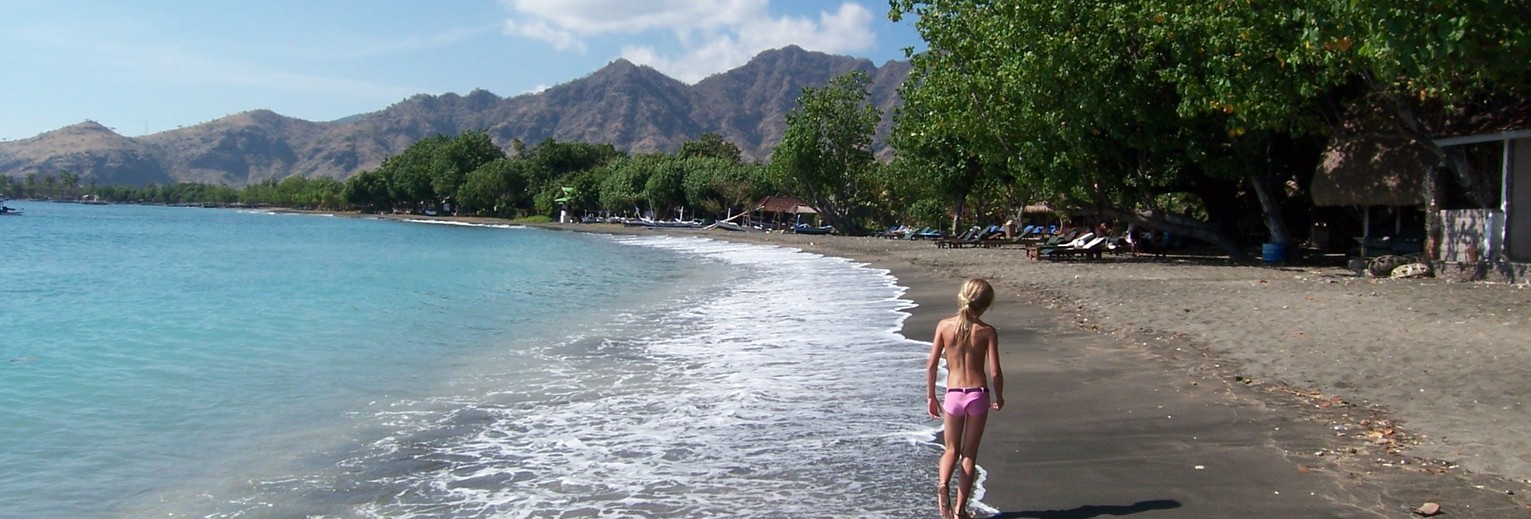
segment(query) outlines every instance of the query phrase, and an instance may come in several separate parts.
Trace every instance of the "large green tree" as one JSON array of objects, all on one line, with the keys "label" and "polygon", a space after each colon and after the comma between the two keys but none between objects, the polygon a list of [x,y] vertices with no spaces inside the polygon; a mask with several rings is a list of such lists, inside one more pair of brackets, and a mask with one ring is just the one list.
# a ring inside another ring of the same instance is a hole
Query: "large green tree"
[{"label": "large green tree", "polygon": [[813,205],[823,219],[844,234],[864,234],[866,226],[865,217],[869,214],[868,205],[874,195],[870,190],[874,157],[870,149],[876,126],[881,117],[880,110],[867,103],[870,78],[865,72],[855,71],[833,78],[826,86],[805,88],[795,107],[787,116],[788,127],[780,144],[773,153],[771,167],[783,189]]},{"label": "large green tree", "polygon": [[520,167],[522,162],[507,158],[501,157],[479,166],[467,174],[462,184],[457,191],[462,211],[472,214],[503,216],[511,216],[524,201],[526,189],[526,178]]},{"label": "large green tree", "polygon": [[[1222,243],[1238,254],[1221,232],[1249,206],[1261,208],[1272,240],[1289,240],[1281,217],[1286,185],[1302,185],[1315,159],[1314,143],[1328,136],[1356,106],[1375,105],[1389,110],[1400,132],[1429,147],[1451,119],[1526,95],[1530,5],[1491,0],[1404,2],[1393,0],[1304,0],[1280,5],[1222,0],[995,2],[971,0],[891,0],[893,19],[917,13],[918,27],[931,49],[914,57],[914,71],[904,90],[907,106],[926,132],[900,126],[900,152],[925,153],[959,137],[969,154],[1004,156],[1016,180],[1069,206],[1090,206],[1098,212]],[[1162,205],[1166,193],[1193,193],[1212,221],[1197,222]],[[1464,160],[1436,147],[1439,156],[1456,166],[1459,181],[1475,199],[1485,199],[1482,180]],[[981,179],[949,165],[950,174],[937,178],[953,199]],[[944,162],[960,165],[963,156],[952,156]]]},{"label": "large green tree", "polygon": [[393,205],[389,196],[387,180],[377,170],[361,172],[345,180],[341,193],[341,200],[352,207],[365,212],[374,212]]},{"label": "large green tree", "polygon": [[[1302,9],[1259,10],[1247,3],[1205,0],[1169,1],[1002,3],[955,0],[920,1],[894,0],[894,18],[910,12],[920,14],[919,28],[932,50],[913,57],[915,69],[904,90],[912,120],[921,122],[924,131],[899,126],[903,147],[930,157],[933,149],[948,154],[947,192],[956,198],[980,181],[1008,177],[1059,206],[1172,231],[1218,244],[1235,257],[1244,254],[1230,231],[1248,206],[1262,208],[1272,241],[1290,241],[1282,216],[1283,191],[1274,188],[1283,169],[1271,165],[1276,146],[1321,127],[1317,114],[1325,93],[1343,78],[1332,64],[1288,49],[1301,49],[1302,28],[1314,24],[1314,14]],[[1210,220],[1201,221],[1162,203],[1173,193],[1190,193],[1199,200]],[[976,156],[983,168],[1000,168],[1001,174],[968,171]]]},{"label": "large green tree", "polygon": [[683,143],[678,154],[681,158],[704,157],[710,157],[735,162],[739,162],[741,158],[741,151],[736,145],[724,139],[721,135],[709,132],[703,134],[697,139]]},{"label": "large green tree", "polygon": [[619,158],[601,167],[607,170],[599,186],[598,203],[607,210],[621,214],[643,215],[641,205],[644,199],[644,188],[647,184],[649,175],[653,169],[654,157],[641,157]]}]

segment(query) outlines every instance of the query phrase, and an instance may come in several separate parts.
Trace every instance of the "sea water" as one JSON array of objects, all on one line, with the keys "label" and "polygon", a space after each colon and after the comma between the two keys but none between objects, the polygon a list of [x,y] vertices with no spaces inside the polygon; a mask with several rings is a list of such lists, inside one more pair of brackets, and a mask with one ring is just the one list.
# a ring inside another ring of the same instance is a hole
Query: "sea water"
[{"label": "sea water", "polygon": [[928,517],[934,505],[935,423],[923,415],[923,357],[929,345],[897,334],[910,304],[888,272],[791,249],[735,244],[691,236],[613,236],[500,226],[470,226],[189,208],[22,203],[27,211],[0,224],[0,517]]}]

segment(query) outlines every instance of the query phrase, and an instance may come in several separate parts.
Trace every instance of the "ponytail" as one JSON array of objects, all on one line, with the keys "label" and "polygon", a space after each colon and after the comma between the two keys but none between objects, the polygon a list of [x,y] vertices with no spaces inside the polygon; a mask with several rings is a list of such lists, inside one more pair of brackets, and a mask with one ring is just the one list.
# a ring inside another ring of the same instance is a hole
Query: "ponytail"
[{"label": "ponytail", "polygon": [[993,289],[987,281],[979,278],[966,280],[958,294],[959,307],[956,316],[956,326],[955,335],[957,344],[965,344],[969,339],[973,325],[992,303],[993,297]]}]

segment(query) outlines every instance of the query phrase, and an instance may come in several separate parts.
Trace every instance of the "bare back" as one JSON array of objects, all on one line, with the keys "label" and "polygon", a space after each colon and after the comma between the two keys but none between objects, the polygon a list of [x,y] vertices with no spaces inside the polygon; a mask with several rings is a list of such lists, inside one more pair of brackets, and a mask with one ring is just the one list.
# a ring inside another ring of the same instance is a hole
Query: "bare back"
[{"label": "bare back", "polygon": [[990,350],[997,346],[997,332],[993,327],[981,321],[972,322],[966,342],[957,340],[957,319],[953,317],[942,320],[937,327],[934,345],[944,353],[947,370],[947,387],[957,388],[988,387],[988,379],[986,369]]}]

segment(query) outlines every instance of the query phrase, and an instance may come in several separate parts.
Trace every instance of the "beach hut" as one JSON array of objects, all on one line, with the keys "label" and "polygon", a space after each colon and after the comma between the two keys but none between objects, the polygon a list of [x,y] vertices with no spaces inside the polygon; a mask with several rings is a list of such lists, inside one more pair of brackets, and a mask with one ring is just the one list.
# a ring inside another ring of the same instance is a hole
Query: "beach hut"
[{"label": "beach hut", "polygon": [[751,217],[755,220],[771,222],[773,228],[780,228],[784,219],[796,223],[805,215],[812,215],[817,218],[817,211],[809,205],[795,197],[780,195],[774,195],[766,197],[754,205],[754,213],[762,215],[757,218]]},{"label": "beach hut", "polygon": [[[1412,234],[1422,241],[1423,230],[1405,229],[1403,216],[1406,209],[1420,209],[1426,204],[1425,183],[1428,170],[1437,162],[1427,146],[1399,134],[1357,132],[1333,136],[1326,147],[1312,183],[1311,192],[1314,204],[1321,207],[1355,207],[1361,212],[1361,234],[1356,238],[1362,258],[1377,252],[1379,247],[1399,247],[1399,252],[1418,252],[1409,248],[1420,246],[1418,242],[1407,244],[1390,243],[1385,245],[1374,237],[1372,217],[1377,207],[1391,208],[1394,216],[1389,243],[1401,236]],[[1316,222],[1309,242],[1325,247],[1330,240],[1328,222]]]},{"label": "beach hut", "polygon": [[[1425,234],[1424,209],[1427,203],[1426,184],[1429,172],[1439,161],[1427,143],[1420,142],[1398,130],[1394,119],[1384,107],[1376,103],[1358,103],[1345,111],[1343,123],[1326,145],[1310,187],[1313,202],[1316,207],[1349,207],[1359,212],[1360,227],[1358,236],[1350,235],[1348,220],[1315,220],[1309,240],[1310,245],[1326,251],[1337,241],[1350,250],[1352,238],[1362,258],[1378,254],[1423,252]],[[1391,229],[1373,227],[1373,217],[1379,207],[1392,214]],[[1373,234],[1381,229],[1383,237]],[[1330,234],[1344,233],[1336,238]]]},{"label": "beach hut", "polygon": [[1435,140],[1435,144],[1449,151],[1472,146],[1467,155],[1479,157],[1477,165],[1497,205],[1472,209],[1445,209],[1441,211],[1444,235],[1440,243],[1439,258],[1444,263],[1455,264],[1477,272],[1474,278],[1493,272],[1512,281],[1526,279],[1531,270],[1531,99],[1510,108],[1473,117],[1447,134]]}]

